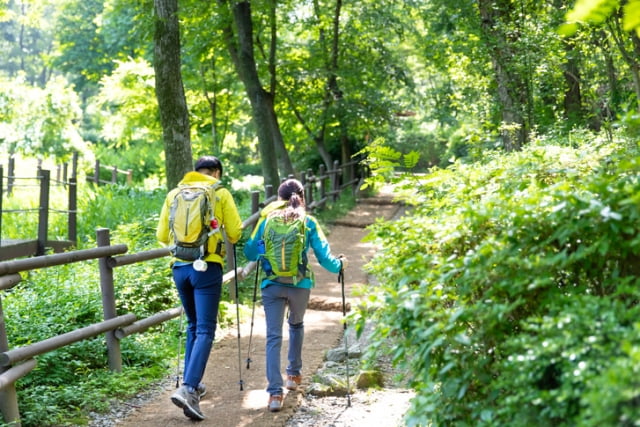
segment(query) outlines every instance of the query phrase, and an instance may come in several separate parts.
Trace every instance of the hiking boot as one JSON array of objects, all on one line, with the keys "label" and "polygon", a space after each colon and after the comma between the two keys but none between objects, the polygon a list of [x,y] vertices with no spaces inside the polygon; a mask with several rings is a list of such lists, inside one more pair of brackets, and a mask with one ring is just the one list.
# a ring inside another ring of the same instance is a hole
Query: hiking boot
[{"label": "hiking boot", "polygon": [[200,399],[201,399],[205,396],[207,392],[206,387],[203,383],[199,383],[197,389],[196,387],[196,391],[198,394]]},{"label": "hiking boot", "polygon": [[171,401],[178,407],[183,409],[184,415],[193,420],[204,420],[205,418],[199,407],[199,396],[198,391],[190,392],[188,391],[187,386],[183,385],[171,396]]},{"label": "hiking boot", "polygon": [[282,408],[282,404],[283,396],[281,395],[270,395],[268,404],[268,408],[270,412],[279,412]]},{"label": "hiking boot", "polygon": [[286,387],[288,390],[295,391],[301,383],[302,379],[302,375],[288,375],[287,378],[286,383]]}]

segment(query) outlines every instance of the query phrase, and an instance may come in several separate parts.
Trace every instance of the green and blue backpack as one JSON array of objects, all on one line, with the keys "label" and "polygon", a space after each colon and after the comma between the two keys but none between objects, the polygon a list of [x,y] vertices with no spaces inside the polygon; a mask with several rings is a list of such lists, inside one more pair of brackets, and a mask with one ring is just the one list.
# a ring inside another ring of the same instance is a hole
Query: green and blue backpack
[{"label": "green and blue backpack", "polygon": [[266,218],[263,234],[264,246],[264,258],[267,262],[263,267],[268,277],[283,283],[295,284],[305,276],[307,268],[307,261],[303,254],[305,242],[306,225],[306,216],[291,218],[286,218],[279,212],[274,212]]}]

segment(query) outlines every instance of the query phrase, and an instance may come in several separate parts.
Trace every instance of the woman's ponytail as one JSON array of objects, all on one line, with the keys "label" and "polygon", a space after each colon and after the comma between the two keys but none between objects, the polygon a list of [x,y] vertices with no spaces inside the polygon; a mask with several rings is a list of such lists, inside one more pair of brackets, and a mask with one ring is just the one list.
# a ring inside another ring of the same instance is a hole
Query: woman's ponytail
[{"label": "woman's ponytail", "polygon": [[297,179],[287,179],[278,187],[278,195],[280,199],[288,202],[288,206],[284,211],[284,216],[287,218],[297,218],[303,216],[305,212],[304,187]]}]

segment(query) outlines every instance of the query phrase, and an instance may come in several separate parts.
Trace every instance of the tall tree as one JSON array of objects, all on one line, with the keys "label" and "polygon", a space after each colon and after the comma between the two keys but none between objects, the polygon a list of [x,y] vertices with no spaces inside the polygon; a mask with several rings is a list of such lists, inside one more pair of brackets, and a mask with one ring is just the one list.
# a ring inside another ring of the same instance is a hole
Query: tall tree
[{"label": "tall tree", "polygon": [[178,0],[154,0],[154,6],[156,17],[154,39],[154,56],[155,84],[161,123],[163,130],[167,184],[168,188],[174,188],[186,172],[192,170],[193,164],[190,137],[189,117],[181,74],[180,45],[180,33],[178,15]]},{"label": "tall tree", "polygon": [[623,15],[620,9],[610,17],[607,21],[608,26],[613,39],[621,54],[622,58],[629,68],[632,78],[636,101],[637,111],[640,111],[640,39],[635,31],[628,31],[623,28]]},{"label": "tall tree", "polygon": [[151,1],[146,6],[140,2],[133,3],[125,0],[64,0],[54,30],[59,45],[53,54],[52,62],[57,71],[63,71],[74,84],[79,92],[83,92],[86,98],[96,92],[98,83],[102,77],[111,73],[114,69],[117,61],[136,60],[141,57],[152,63],[152,20],[148,11]]},{"label": "tall tree", "polygon": [[16,1],[12,0],[5,3],[4,16],[0,21],[0,54],[3,58],[0,64],[0,69],[14,76],[19,72],[24,73],[27,82],[34,85],[45,86],[52,73],[47,57],[51,54],[54,44],[54,34],[52,30],[52,26],[59,11],[60,0],[30,0]]},{"label": "tall tree", "polygon": [[[230,19],[224,30],[226,43],[237,72],[245,87],[252,109],[252,117],[256,127],[259,142],[262,170],[265,185],[277,186],[280,181],[278,167],[280,165],[285,176],[294,172],[286,150],[279,149],[278,146],[285,147],[274,107],[274,93],[265,90],[258,74],[254,53],[253,26],[250,2],[246,1],[240,1],[231,5],[230,10],[237,33],[233,32],[233,27]],[[225,0],[219,0],[222,5],[229,7],[229,2]]]},{"label": "tall tree", "polygon": [[281,9],[281,19],[288,19],[287,31],[282,34],[279,62],[280,88],[279,109],[288,143],[307,144],[313,141],[313,149],[306,150],[307,162],[315,166],[320,161],[331,169],[334,158],[350,159],[351,153],[363,148],[367,134],[384,135],[396,118],[395,112],[405,110],[410,101],[406,91],[410,91],[412,76],[406,65],[407,46],[416,46],[404,37],[414,30],[407,30],[407,23],[413,20],[403,20],[402,12],[406,5],[386,0],[365,0],[357,4],[340,0],[314,0],[301,9],[296,2],[290,2],[294,10]]},{"label": "tall tree", "polygon": [[514,42],[521,36],[513,27],[514,20],[517,14],[514,3],[509,0],[479,0],[478,5],[484,42],[490,54],[497,88],[497,95],[503,123],[502,130],[503,143],[506,150],[519,149],[526,140],[529,126],[527,122],[525,110],[529,102],[529,86],[525,80],[526,76],[521,73],[516,63],[520,60],[519,53]]}]

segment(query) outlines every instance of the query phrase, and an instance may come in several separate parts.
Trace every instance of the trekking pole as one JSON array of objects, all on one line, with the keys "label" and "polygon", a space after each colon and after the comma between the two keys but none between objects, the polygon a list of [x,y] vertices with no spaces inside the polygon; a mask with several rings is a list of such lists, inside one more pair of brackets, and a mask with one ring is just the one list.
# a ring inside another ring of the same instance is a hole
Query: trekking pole
[{"label": "trekking pole", "polygon": [[252,312],[250,332],[249,343],[246,362],[246,369],[250,369],[250,364],[252,361],[250,357],[251,352],[252,336],[254,324],[254,320],[255,310],[257,295],[257,287],[259,275],[260,263],[259,259],[256,263],[256,273],[253,292],[253,299]]},{"label": "trekking pole", "polygon": [[234,271],[235,285],[236,311],[237,323],[238,354],[239,381],[240,391],[243,391],[243,383],[241,365],[241,350],[240,346],[241,342],[240,326],[239,303],[238,278],[237,269],[237,265],[236,246],[234,243],[233,248]]},{"label": "trekking pole", "polygon": [[338,279],[341,284],[342,298],[343,319],[344,319],[343,325],[344,335],[343,339],[345,348],[345,360],[346,372],[347,394],[347,407],[351,407],[350,387],[349,360],[348,346],[347,339],[347,330],[346,307],[345,287],[344,280],[344,269],[342,268],[338,275]]},{"label": "trekking pole", "polygon": [[179,336],[178,346],[176,366],[176,388],[179,388],[180,372],[180,360],[181,356],[182,336],[182,325],[184,313],[184,310],[181,306],[181,310],[179,324],[178,338]]}]

